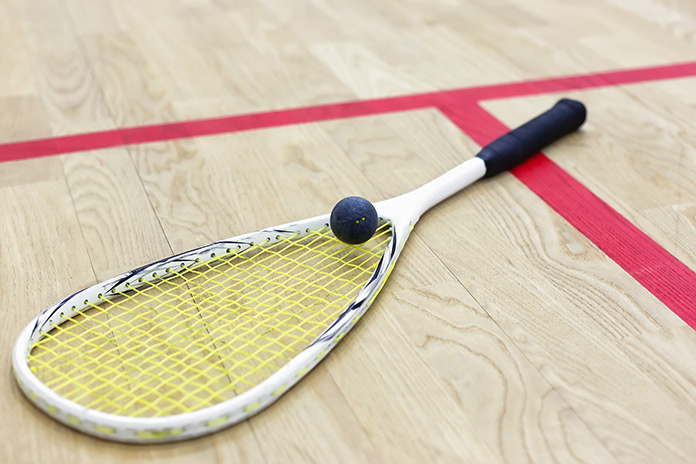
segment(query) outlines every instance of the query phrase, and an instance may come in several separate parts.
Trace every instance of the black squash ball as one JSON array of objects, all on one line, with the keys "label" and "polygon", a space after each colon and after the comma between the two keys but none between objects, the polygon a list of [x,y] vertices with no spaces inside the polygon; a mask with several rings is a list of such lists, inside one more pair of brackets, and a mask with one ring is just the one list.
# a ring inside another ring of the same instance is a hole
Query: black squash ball
[{"label": "black squash ball", "polygon": [[330,221],[330,225],[334,234],[337,238],[345,243],[355,245],[363,243],[369,240],[374,234],[378,225],[378,216],[375,207],[367,200],[363,198],[355,196],[351,196],[343,199],[336,204],[331,212]]}]

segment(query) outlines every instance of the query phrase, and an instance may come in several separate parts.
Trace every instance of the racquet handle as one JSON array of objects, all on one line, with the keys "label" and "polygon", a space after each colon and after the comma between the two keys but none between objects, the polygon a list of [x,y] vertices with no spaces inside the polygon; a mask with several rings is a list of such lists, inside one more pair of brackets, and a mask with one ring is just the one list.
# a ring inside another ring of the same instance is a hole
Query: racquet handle
[{"label": "racquet handle", "polygon": [[485,177],[490,177],[514,167],[537,153],[544,148],[562,137],[579,129],[586,119],[586,108],[581,102],[569,99],[561,99],[549,110],[495,140],[483,148],[476,156],[484,161],[486,168]]}]

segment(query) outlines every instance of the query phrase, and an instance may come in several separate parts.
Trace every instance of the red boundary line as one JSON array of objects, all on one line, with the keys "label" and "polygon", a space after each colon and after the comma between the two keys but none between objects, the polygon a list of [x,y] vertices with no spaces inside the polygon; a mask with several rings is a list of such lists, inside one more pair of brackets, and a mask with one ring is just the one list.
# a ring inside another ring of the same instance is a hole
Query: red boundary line
[{"label": "red boundary line", "polygon": [[[571,224],[692,328],[696,331],[696,274],[680,261],[543,154],[539,154],[511,171],[514,175]],[[482,146],[510,129],[478,105],[470,105],[465,108],[443,108],[443,112],[459,127]]]},{"label": "red boundary line", "polygon": [[297,124],[403,111],[468,102],[604,87],[692,76],[696,75],[696,62],[680,64],[544,79],[513,83],[491,85],[404,96],[316,106],[251,114],[125,128],[82,134],[4,144],[0,145],[0,162],[128,145],[165,141]]},{"label": "red boundary line", "polygon": [[[696,62],[678,64],[493,85],[395,97],[325,105],[235,116],[135,127],[0,145],[0,162],[112,147],[235,132],[433,107],[437,108],[480,145],[484,145],[509,129],[477,104],[483,100],[563,92],[696,76]],[[691,327],[696,330],[696,274],[690,269],[544,155],[540,154],[511,172]]]}]

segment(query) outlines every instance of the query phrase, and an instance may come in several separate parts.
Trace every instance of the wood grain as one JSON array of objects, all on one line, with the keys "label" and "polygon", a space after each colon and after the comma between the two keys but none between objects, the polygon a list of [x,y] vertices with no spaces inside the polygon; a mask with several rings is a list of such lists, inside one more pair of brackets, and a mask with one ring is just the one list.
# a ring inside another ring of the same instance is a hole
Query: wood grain
[{"label": "wood grain", "polygon": [[[28,404],[10,377],[9,351],[19,330],[42,309],[79,288],[169,254],[256,229],[325,213],[343,196],[360,195],[376,201],[406,192],[474,155],[479,147],[435,108],[124,147],[0,164],[0,326],[1,370],[8,375],[0,385],[0,431],[10,438],[0,447],[0,462],[221,462],[488,462],[689,463],[696,452],[695,332],[592,243],[508,173],[477,184],[423,216],[377,303],[327,360],[269,410],[237,426],[208,437],[162,446],[131,446],[96,440],[61,426]],[[327,3],[314,0],[240,2],[228,1],[0,0],[0,143],[134,126],[608,70],[694,60],[696,6],[689,0],[590,0],[582,3],[535,0],[458,1],[366,0]],[[590,116],[583,130],[544,151],[552,160],[691,269],[696,271],[696,79],[685,78],[567,93],[587,104]],[[510,127],[521,123],[561,96],[553,94],[484,101],[482,106]]]},{"label": "wood grain", "polygon": [[64,171],[81,227],[82,234],[88,247],[92,265],[100,281],[131,269],[136,259],[142,260],[141,265],[171,255],[171,249],[167,243],[151,205],[144,194],[144,189],[126,152],[122,148],[68,155],[63,158]]}]

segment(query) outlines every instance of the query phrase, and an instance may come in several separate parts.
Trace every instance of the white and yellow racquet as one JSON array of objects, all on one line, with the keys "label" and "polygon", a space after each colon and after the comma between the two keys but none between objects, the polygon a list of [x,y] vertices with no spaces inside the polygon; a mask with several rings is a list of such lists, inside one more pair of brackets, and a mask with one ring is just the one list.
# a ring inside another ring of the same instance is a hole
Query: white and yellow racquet
[{"label": "white and yellow racquet", "polygon": [[376,204],[380,224],[372,239],[356,247],[337,240],[330,230],[328,214],[220,241],[136,269],[73,294],[42,312],[20,334],[13,349],[13,369],[22,391],[39,408],[57,420],[86,433],[113,440],[133,442],[163,442],[202,436],[239,422],[268,407],[319,363],[364,314],[383,286],[416,222],[426,210],[476,181],[511,168],[559,138],[578,129],[585,120],[585,109],[581,102],[563,99],[548,111],[483,148],[477,156],[414,191]]}]

